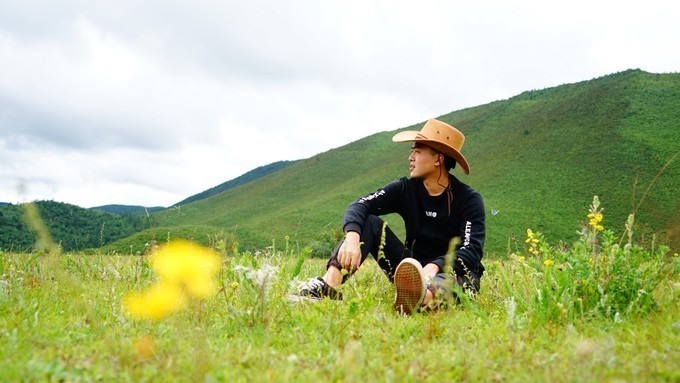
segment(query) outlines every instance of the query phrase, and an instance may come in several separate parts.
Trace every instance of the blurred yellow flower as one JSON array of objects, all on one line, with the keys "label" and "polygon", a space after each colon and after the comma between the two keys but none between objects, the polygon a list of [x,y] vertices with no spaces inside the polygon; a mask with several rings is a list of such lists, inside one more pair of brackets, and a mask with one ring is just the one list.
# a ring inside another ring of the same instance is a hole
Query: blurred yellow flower
[{"label": "blurred yellow flower", "polygon": [[525,257],[523,256],[519,256],[518,259],[518,261],[523,262],[525,261]]},{"label": "blurred yellow flower", "polygon": [[135,295],[129,295],[124,298],[124,305],[128,313],[133,317],[139,319],[148,319],[157,320],[185,306],[186,304],[186,298],[179,287],[173,284],[159,283],[149,288],[146,292]]},{"label": "blurred yellow flower", "polygon": [[548,259],[549,260],[544,261],[544,263],[542,263],[546,266],[550,266],[555,264],[554,263],[552,260]]},{"label": "blurred yellow flower", "polygon": [[178,240],[161,247],[151,256],[150,261],[153,269],[160,278],[159,282],[140,294],[132,294],[125,297],[123,302],[126,311],[134,318],[157,320],[186,306],[189,297],[206,298],[214,294],[215,290],[213,280],[221,264],[220,258],[211,250],[188,241]]},{"label": "blurred yellow flower", "polygon": [[198,298],[205,298],[214,294],[215,286],[214,288],[213,279],[221,264],[220,258],[211,250],[188,241],[178,240],[170,243],[162,247],[152,256],[151,261],[152,267],[164,282],[171,283],[186,287],[188,293]]},{"label": "blurred yellow flower", "polygon": [[233,283],[232,281],[231,288],[233,289],[237,289],[239,286],[239,282],[235,281]]}]

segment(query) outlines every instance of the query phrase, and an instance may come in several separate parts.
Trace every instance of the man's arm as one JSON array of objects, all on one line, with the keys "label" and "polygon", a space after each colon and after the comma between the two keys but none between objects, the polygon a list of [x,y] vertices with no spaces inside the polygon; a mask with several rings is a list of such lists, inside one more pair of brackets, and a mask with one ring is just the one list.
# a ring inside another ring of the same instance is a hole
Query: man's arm
[{"label": "man's arm", "polygon": [[345,213],[343,221],[343,231],[346,233],[353,231],[360,233],[368,215],[382,215],[397,212],[403,207],[404,191],[406,184],[406,177],[389,184],[373,193],[362,197],[358,199],[349,205]]},{"label": "man's arm", "polygon": [[343,230],[345,233],[345,239],[339,250],[338,256],[338,260],[343,268],[352,271],[356,270],[361,262],[360,239],[361,230],[368,215],[380,215],[395,212],[403,205],[398,202],[403,199],[403,193],[406,179],[403,178],[389,184],[373,193],[360,198],[348,206],[343,219]]},{"label": "man's arm", "polygon": [[483,256],[483,248],[485,240],[485,210],[482,198],[479,193],[474,192],[466,202],[461,214],[461,231],[464,235],[461,239],[460,247],[455,251],[454,270],[458,276],[463,276],[469,271],[479,277],[481,260]]}]

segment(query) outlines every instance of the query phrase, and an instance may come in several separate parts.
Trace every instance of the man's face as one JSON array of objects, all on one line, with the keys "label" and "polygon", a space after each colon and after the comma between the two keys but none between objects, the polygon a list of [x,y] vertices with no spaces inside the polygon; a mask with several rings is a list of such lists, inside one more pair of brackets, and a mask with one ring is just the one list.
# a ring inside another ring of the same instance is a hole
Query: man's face
[{"label": "man's face", "polygon": [[410,178],[425,178],[431,174],[437,173],[439,169],[435,164],[437,163],[439,154],[431,148],[423,144],[415,143],[412,148],[412,151],[409,157],[409,162]]}]

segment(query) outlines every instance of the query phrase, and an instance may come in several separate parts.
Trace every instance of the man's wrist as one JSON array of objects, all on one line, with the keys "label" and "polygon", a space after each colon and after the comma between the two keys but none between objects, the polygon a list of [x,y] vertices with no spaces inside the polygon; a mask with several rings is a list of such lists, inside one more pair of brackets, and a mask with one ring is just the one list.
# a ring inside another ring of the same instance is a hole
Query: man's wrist
[{"label": "man's wrist", "polygon": [[357,232],[352,230],[345,233],[345,239],[348,240],[354,240],[358,241],[360,238],[360,234]]}]

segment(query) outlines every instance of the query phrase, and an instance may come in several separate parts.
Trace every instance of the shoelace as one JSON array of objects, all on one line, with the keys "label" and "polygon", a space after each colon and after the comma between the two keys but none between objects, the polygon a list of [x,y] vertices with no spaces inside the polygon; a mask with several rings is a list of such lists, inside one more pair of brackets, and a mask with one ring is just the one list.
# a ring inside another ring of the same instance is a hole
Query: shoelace
[{"label": "shoelace", "polygon": [[312,290],[319,289],[323,288],[324,284],[324,282],[323,281],[316,278],[313,278],[309,280],[307,286],[308,290]]}]

